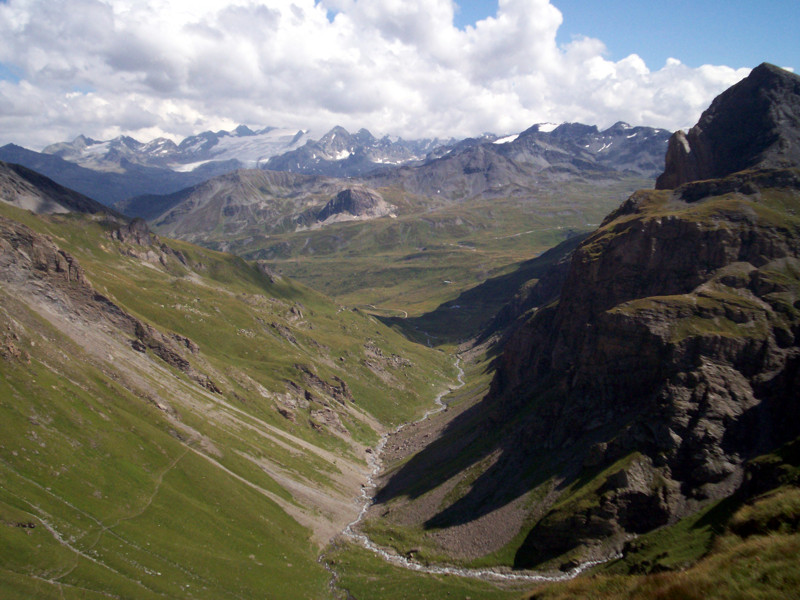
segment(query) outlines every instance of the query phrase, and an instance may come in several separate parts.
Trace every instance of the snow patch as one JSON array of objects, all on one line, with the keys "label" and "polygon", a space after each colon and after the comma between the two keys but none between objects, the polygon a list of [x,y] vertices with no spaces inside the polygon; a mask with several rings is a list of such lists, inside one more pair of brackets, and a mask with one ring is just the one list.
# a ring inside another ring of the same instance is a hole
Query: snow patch
[{"label": "snow patch", "polygon": [[334,155],[333,160],[338,161],[346,159],[350,157],[353,153],[347,150],[342,150]]},{"label": "snow patch", "polygon": [[538,132],[548,133],[554,131],[558,126],[558,124],[552,123],[541,123],[537,125]]},{"label": "snow patch", "polygon": [[493,143],[496,144],[503,144],[512,142],[516,140],[519,136],[519,134],[514,134],[499,139],[494,141]]},{"label": "snow patch", "polygon": [[180,164],[173,164],[168,167],[176,172],[190,172],[199,167],[203,165],[214,161],[211,160],[201,161],[192,163]]}]

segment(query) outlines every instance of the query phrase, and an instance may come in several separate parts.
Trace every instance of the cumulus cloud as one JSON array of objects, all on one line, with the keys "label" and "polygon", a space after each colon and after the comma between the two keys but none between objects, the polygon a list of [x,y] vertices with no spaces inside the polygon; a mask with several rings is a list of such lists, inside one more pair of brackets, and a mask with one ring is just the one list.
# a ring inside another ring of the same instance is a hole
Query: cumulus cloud
[{"label": "cumulus cloud", "polygon": [[562,14],[547,0],[501,0],[496,14],[462,30],[454,27],[455,0],[73,0],[10,0],[0,5],[0,62],[21,78],[0,82],[0,143],[14,142],[35,148],[82,133],[102,140],[123,133],[145,140],[161,134],[178,139],[206,129],[231,128],[240,123],[325,130],[336,124],[410,138],[516,132],[540,121],[575,121],[606,126],[618,120],[675,129],[691,125],[714,96],[748,73],[719,65],[692,69],[673,59],[653,71],[636,54],[615,62],[606,59],[602,41],[585,37],[561,48],[555,40]]}]

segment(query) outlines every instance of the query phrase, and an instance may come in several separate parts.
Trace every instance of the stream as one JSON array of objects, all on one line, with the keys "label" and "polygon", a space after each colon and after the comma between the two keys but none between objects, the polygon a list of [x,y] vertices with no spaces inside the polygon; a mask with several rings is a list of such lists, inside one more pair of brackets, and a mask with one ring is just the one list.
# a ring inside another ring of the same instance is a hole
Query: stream
[{"label": "stream", "polygon": [[[366,534],[357,531],[357,527],[364,518],[373,501],[377,485],[376,479],[382,468],[381,456],[390,434],[385,432],[369,457],[370,474],[358,500],[361,506],[358,517],[343,530],[342,535],[358,543],[363,547],[377,555],[390,564],[414,571],[427,574],[450,575],[484,580],[546,582],[566,581],[575,577],[585,570],[617,557],[602,560],[585,562],[566,572],[561,573],[557,572],[514,571],[497,568],[476,569],[442,565],[423,564],[407,557],[388,551],[374,543]],[[402,424],[391,433],[396,434],[408,426],[422,421],[448,408],[442,399],[450,393],[464,386],[464,371],[461,366],[461,359],[457,358],[455,365],[458,370],[458,385],[440,393],[435,400],[435,407],[428,411],[418,421]],[[337,579],[336,573],[329,566],[333,579]]]}]

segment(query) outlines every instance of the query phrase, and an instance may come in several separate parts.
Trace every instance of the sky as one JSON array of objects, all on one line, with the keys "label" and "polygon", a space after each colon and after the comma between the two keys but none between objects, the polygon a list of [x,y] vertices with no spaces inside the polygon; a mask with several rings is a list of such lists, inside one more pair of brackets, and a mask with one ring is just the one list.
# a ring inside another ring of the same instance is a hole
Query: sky
[{"label": "sky", "polygon": [[606,128],[617,121],[674,129],[691,127],[714,97],[764,61],[800,71],[800,0],[662,0],[658,3],[615,0],[0,0],[0,144],[15,143],[35,150],[83,134],[102,141],[124,134],[145,142],[164,135],[176,141],[206,130],[232,129],[243,123],[255,129],[268,126],[310,130],[321,135],[335,125],[409,139],[515,133],[539,122],[580,122]]}]

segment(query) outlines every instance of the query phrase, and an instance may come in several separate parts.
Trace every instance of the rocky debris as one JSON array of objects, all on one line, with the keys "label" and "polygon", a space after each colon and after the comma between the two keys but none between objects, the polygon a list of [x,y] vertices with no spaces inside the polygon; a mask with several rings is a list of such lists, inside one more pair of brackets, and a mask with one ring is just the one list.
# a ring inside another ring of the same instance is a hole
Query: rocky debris
[{"label": "rocky debris", "polygon": [[178,369],[205,388],[215,393],[222,393],[217,385],[206,375],[197,371],[184,355],[184,350],[194,355],[200,351],[197,345],[186,337],[175,334],[166,335],[122,310],[108,298],[97,292],[86,278],[80,265],[74,257],[60,249],[48,238],[14,221],[0,217],[0,278],[7,283],[28,288],[32,293],[41,295],[65,312],[94,322],[105,320],[125,334],[134,338],[131,342],[132,349],[143,353],[149,349],[166,363]]},{"label": "rocky debris", "polygon": [[691,181],[720,178],[745,169],[768,168],[785,168],[800,164],[800,76],[763,62],[752,71],[748,77],[719,95],[702,115],[697,124],[686,133],[678,131],[669,139],[665,171],[657,178],[656,189],[672,189]]},{"label": "rocky debris", "polygon": [[326,407],[319,410],[312,410],[310,413],[310,418],[309,422],[312,428],[318,431],[322,431],[326,430],[349,436],[349,432],[344,426],[338,413],[330,408]]},{"label": "rocky debris", "polygon": [[151,233],[146,221],[140,218],[134,218],[126,225],[124,225],[112,231],[110,235],[111,239],[117,240],[123,243],[144,246],[152,246],[156,241],[156,237]]},{"label": "rocky debris", "polygon": [[396,354],[392,354],[391,356],[386,356],[383,352],[380,347],[377,346],[373,340],[368,340],[364,345],[365,355],[374,362],[375,360],[381,366],[387,366],[394,369],[410,367],[414,364],[409,360]]},{"label": "rocky debris", "polygon": [[338,216],[348,216],[352,218],[375,218],[387,215],[393,210],[392,206],[385,202],[378,192],[364,188],[348,188],[341,191],[324,206],[317,215],[317,221],[322,222]]},{"label": "rocky debris", "polygon": [[17,360],[30,365],[30,356],[28,352],[19,346],[21,340],[19,335],[15,332],[9,329],[8,331],[4,332],[0,338],[0,357],[6,360]]},{"label": "rocky debris", "polygon": [[175,342],[187,349],[193,354],[198,354],[199,347],[189,339],[175,334],[169,336],[163,334],[151,326],[135,319],[134,324],[134,333],[139,346],[134,349],[149,349],[165,362],[183,372],[207,390],[218,394],[222,393],[216,384],[205,374],[197,371],[182,354],[180,347],[176,347]]},{"label": "rocky debris", "polygon": [[275,283],[281,280],[282,278],[273,268],[269,266],[267,262],[262,260],[258,260],[255,264],[257,271],[269,279],[270,283]]},{"label": "rocky debris", "polygon": [[384,354],[380,347],[377,346],[373,340],[368,340],[364,345],[364,350],[365,358],[361,361],[368,369],[385,383],[389,385],[399,385],[398,381],[392,373],[395,370],[412,366],[413,363],[409,360],[395,354],[388,356]]},{"label": "rocky debris", "polygon": [[289,328],[282,324],[273,321],[270,325],[278,334],[292,344],[298,345],[298,341]]},{"label": "rocky debris", "polygon": [[113,230],[107,235],[110,239],[120,242],[123,246],[123,251],[126,255],[153,263],[159,263],[167,267],[169,258],[173,258],[179,261],[183,266],[188,266],[188,261],[186,257],[181,251],[173,249],[164,243],[154,234],[150,230],[147,222],[140,218],[135,218],[128,223]]},{"label": "rocky debris", "polygon": [[296,417],[294,412],[290,409],[284,406],[276,405],[276,409],[279,414],[286,419],[292,422],[292,423],[296,423]]},{"label": "rocky debris", "polygon": [[274,409],[284,418],[294,423],[297,423],[297,411],[303,411],[308,410],[311,405],[311,401],[307,397],[307,391],[291,380],[285,381],[287,393],[279,394],[268,394],[268,396],[274,400]]},{"label": "rocky debris", "polygon": [[303,380],[307,385],[315,389],[320,393],[335,400],[341,404],[346,404],[346,401],[354,402],[352,394],[349,388],[345,382],[337,376],[333,376],[334,384],[327,382],[311,371],[308,366],[297,364],[294,368],[301,372]]},{"label": "rocky debris", "polygon": [[81,267],[71,255],[61,250],[47,237],[36,233],[25,226],[0,216],[0,261],[3,277],[6,281],[16,281],[21,282],[33,276],[38,279],[46,279],[85,286],[89,285]]}]

